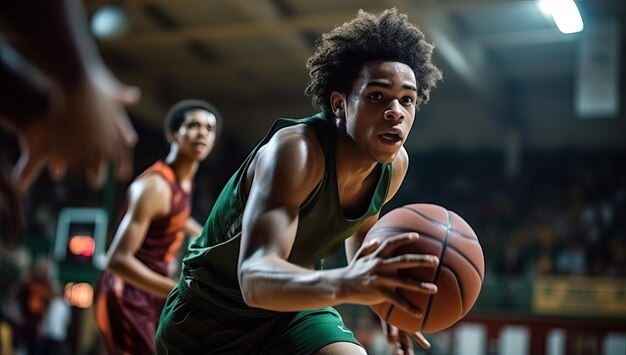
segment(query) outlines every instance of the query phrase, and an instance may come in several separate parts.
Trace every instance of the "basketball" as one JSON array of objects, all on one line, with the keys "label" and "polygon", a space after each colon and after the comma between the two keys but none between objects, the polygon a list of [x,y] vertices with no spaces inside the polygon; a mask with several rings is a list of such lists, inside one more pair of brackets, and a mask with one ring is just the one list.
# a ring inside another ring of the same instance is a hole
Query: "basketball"
[{"label": "basketball", "polygon": [[421,268],[400,270],[398,274],[437,284],[438,292],[432,295],[404,289],[397,289],[397,291],[421,309],[423,316],[419,318],[407,313],[388,302],[372,305],[374,312],[389,323],[408,332],[432,333],[448,328],[464,317],[471,309],[479,295],[484,277],[484,255],[476,234],[468,223],[456,213],[438,205],[421,203],[423,204],[411,204],[391,210],[380,218],[367,234],[364,243],[376,238],[380,240],[405,232],[417,232],[420,237],[416,242],[402,246],[396,249],[395,255],[408,254],[429,254],[438,256],[440,261],[436,268]]}]

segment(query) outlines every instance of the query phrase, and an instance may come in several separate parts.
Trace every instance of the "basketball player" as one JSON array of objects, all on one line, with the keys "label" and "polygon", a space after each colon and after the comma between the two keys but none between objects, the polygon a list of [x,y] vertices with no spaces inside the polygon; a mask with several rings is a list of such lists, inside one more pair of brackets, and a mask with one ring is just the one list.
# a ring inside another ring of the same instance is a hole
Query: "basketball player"
[{"label": "basketball player", "polygon": [[190,215],[190,203],[193,181],[200,162],[205,159],[212,149],[215,141],[218,115],[215,109],[206,102],[197,100],[184,100],[173,106],[166,117],[165,133],[171,147],[166,158],[155,163],[134,180],[127,191],[126,209],[107,254],[108,266],[96,286],[95,313],[98,326],[104,338],[109,354],[154,354],[154,336],[159,316],[166,296],[177,282],[168,276],[168,263],[172,261],[186,235],[198,236],[202,228]]},{"label": "basketball player", "polygon": [[[360,11],[356,18],[324,35],[307,64],[312,79],[306,91],[321,113],[301,119],[279,119],[231,178],[217,200],[201,234],[192,244],[184,259],[181,280],[166,301],[157,332],[157,354],[365,354],[364,350],[331,306],[346,303],[369,305],[389,301],[407,312],[418,315],[421,311],[393,290],[399,287],[432,294],[437,286],[420,280],[396,277],[396,272],[402,268],[434,267],[439,259],[430,255],[392,256],[394,249],[417,238],[413,233],[400,234],[385,241],[360,245],[366,233],[377,220],[381,208],[398,190],[408,169],[408,155],[403,145],[409,134],[419,104],[428,100],[430,91],[441,77],[440,71],[431,63],[432,45],[425,41],[423,34],[402,15],[394,9],[375,15]],[[388,333],[394,346],[408,354],[413,352],[410,337],[415,337],[424,348],[429,346],[421,334],[407,334],[389,326]],[[344,240],[349,262],[346,267],[323,270],[322,259],[338,249]]]}]

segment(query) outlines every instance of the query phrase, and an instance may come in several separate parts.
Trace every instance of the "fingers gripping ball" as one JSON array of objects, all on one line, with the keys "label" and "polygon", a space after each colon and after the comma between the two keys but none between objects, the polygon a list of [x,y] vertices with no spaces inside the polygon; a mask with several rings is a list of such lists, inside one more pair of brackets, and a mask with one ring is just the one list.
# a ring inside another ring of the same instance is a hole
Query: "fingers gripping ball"
[{"label": "fingers gripping ball", "polygon": [[436,268],[418,268],[399,271],[402,275],[437,284],[438,292],[432,295],[404,289],[395,290],[422,310],[423,317],[416,317],[387,302],[372,305],[372,309],[383,319],[389,323],[405,331],[430,333],[440,331],[453,325],[467,314],[478,298],[484,277],[484,255],[476,235],[470,225],[459,215],[440,206],[431,204],[411,204],[390,211],[379,219],[366,236],[364,243],[374,239],[383,240],[391,236],[406,232],[417,232],[421,237],[414,242],[396,249],[396,255],[409,253],[414,254],[431,254],[439,257],[440,263]]}]

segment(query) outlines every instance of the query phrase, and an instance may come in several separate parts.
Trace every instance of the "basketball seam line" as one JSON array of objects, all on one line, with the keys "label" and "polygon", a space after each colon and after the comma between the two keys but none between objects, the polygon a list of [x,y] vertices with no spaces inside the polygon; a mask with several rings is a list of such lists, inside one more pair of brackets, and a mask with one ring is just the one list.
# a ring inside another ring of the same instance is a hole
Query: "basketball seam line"
[{"label": "basketball seam line", "polygon": [[458,317],[459,320],[463,317],[468,313],[470,309],[466,309],[464,299],[464,290],[461,286],[459,282],[459,277],[451,268],[443,266],[447,269],[454,275],[454,283],[455,283],[460,294],[461,311]]},{"label": "basketball seam line", "polygon": [[385,318],[384,317],[385,322],[389,322],[389,318],[391,317],[392,312],[394,308],[394,306],[391,302],[387,312]]},{"label": "basketball seam line", "polygon": [[[437,284],[439,277],[441,273],[442,263],[445,253],[447,246],[447,240],[448,240],[451,223],[450,215],[448,210],[446,210],[447,222],[446,231],[444,239],[442,242],[442,250],[439,257],[440,262],[437,266],[436,271],[435,269],[434,283]],[[434,295],[430,295],[428,301],[425,314],[424,312],[422,323],[421,322],[420,331],[422,331],[428,320],[432,304],[434,299]]]},{"label": "basketball seam line", "polygon": [[[484,277],[478,269],[478,268],[471,259],[470,259],[463,253],[457,248],[456,248],[452,246],[447,247],[460,256],[467,262],[470,264],[478,276],[482,283]],[[455,274],[455,278],[457,276],[456,273],[452,272]]]},{"label": "basketball seam line", "polygon": [[[413,229],[408,228],[404,227],[388,226],[383,226],[385,227],[379,227],[371,230],[371,232],[383,232],[387,231],[400,232],[415,232],[415,230]],[[463,237],[466,239],[470,239],[466,242],[471,242],[477,244],[481,245],[480,244],[477,238]],[[428,236],[432,238],[434,237],[430,234],[426,234],[417,232],[420,236]],[[450,231],[455,232],[459,235],[464,236],[456,230],[450,227]],[[442,224],[439,225],[443,226]]]},{"label": "basketball seam line", "polygon": [[453,231],[458,234],[462,237],[466,239],[475,240],[472,237],[465,234],[458,230],[457,229],[451,228],[451,224],[450,211],[446,209],[446,213],[448,217],[449,224],[445,225],[437,220],[434,219],[426,215],[419,211],[407,206],[400,207],[403,208],[413,212],[417,214],[428,221],[440,226],[446,227],[447,230]]}]

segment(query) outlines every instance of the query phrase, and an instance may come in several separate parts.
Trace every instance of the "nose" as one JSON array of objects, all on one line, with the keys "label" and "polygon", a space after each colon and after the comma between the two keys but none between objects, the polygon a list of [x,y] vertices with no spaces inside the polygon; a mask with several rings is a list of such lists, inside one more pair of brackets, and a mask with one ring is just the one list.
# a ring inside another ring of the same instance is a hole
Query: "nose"
[{"label": "nose", "polygon": [[394,99],[390,104],[386,110],[385,109],[384,116],[385,120],[392,121],[402,121],[404,118],[404,113],[402,105],[401,105],[397,99]]},{"label": "nose", "polygon": [[199,131],[202,136],[208,136],[211,132],[211,127],[207,125],[202,125],[200,130]]}]

